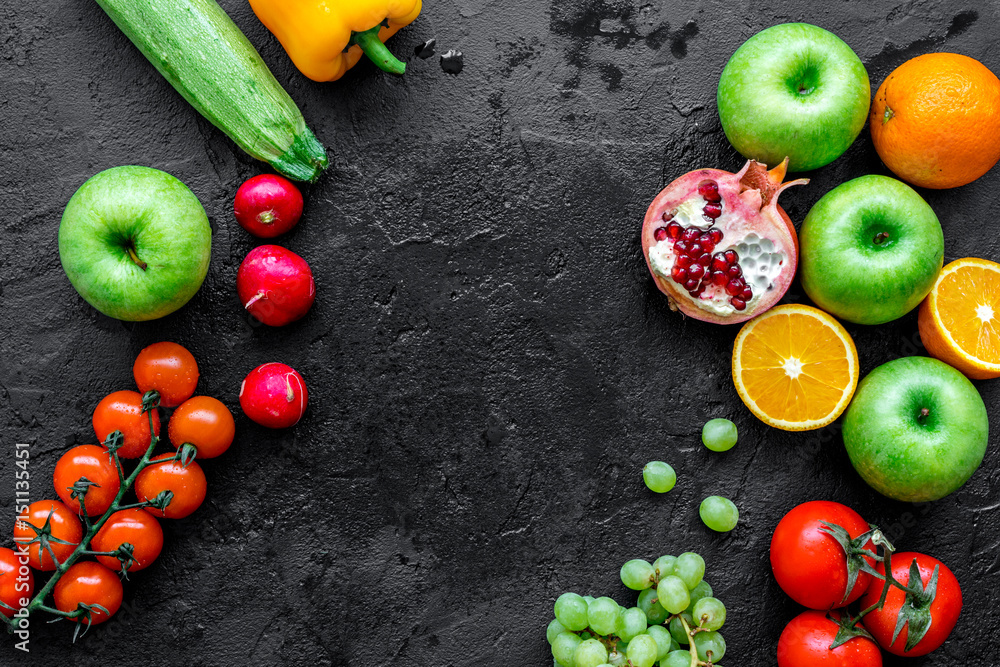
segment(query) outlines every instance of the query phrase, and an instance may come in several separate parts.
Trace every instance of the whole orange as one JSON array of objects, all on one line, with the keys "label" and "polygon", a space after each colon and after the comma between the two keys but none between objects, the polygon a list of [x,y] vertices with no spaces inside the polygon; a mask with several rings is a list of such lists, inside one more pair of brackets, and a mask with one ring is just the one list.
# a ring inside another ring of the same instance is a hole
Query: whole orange
[{"label": "whole orange", "polygon": [[979,61],[963,55],[948,53],[932,53],[916,57],[902,64],[885,79],[877,91],[870,113],[871,134],[878,154],[887,167],[903,180],[920,187],[940,189],[964,185],[982,176],[1000,159],[1000,79]]}]

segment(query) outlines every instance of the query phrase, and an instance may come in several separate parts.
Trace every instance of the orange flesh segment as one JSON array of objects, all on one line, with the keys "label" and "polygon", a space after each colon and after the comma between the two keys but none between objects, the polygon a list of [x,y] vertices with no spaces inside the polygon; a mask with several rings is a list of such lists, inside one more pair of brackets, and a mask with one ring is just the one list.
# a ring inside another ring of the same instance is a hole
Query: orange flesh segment
[{"label": "orange flesh segment", "polygon": [[963,352],[989,364],[1000,364],[1000,302],[1000,273],[980,265],[965,265],[943,277],[937,288],[936,303],[936,313],[943,327]]},{"label": "orange flesh segment", "polygon": [[761,320],[745,338],[740,355],[741,382],[745,390],[761,410],[774,419],[791,422],[807,422],[823,420],[843,401],[845,391],[852,383],[851,352],[837,334],[826,324],[817,318],[799,313],[782,313]]}]

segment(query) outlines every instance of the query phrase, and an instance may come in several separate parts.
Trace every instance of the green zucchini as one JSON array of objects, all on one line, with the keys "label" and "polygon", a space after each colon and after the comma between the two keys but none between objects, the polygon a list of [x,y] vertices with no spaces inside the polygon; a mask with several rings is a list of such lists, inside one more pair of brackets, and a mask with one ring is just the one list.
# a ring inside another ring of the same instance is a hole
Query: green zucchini
[{"label": "green zucchini", "polygon": [[307,126],[299,109],[275,78],[250,42],[215,0],[95,0],[156,68],[191,105],[249,154],[272,165],[279,173],[300,181],[314,181],[327,165],[326,151]]}]

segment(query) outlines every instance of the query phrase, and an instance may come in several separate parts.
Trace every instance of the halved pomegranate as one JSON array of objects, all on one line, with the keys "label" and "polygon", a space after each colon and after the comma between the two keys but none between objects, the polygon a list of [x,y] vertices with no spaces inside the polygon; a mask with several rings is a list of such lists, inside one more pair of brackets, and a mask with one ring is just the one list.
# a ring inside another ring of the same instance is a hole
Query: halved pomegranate
[{"label": "halved pomegranate", "polygon": [[796,272],[798,257],[798,240],[793,224],[777,202],[779,194],[789,186],[809,183],[807,178],[783,184],[788,158],[769,172],[764,164],[751,160],[737,174],[715,169],[702,169],[685,174],[668,185],[652,202],[645,217],[642,230],[642,245],[647,264],[658,288],[668,296],[672,308],[699,320],[724,324],[744,322],[776,305],[788,289]]}]

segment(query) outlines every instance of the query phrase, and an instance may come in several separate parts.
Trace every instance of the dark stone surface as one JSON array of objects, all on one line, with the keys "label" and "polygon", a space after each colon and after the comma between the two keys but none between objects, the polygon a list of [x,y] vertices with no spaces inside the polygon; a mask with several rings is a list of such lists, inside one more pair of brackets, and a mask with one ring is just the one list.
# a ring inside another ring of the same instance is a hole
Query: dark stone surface
[{"label": "dark stone surface", "polygon": [[[166,523],[167,545],[159,563],[126,583],[126,609],[72,648],[67,627],[35,621],[29,658],[0,643],[0,663],[90,665],[551,665],[544,633],[556,595],[568,590],[634,600],[617,579],[624,560],[695,549],[706,555],[714,590],[729,606],[729,665],[773,665],[777,636],[798,610],[774,585],[767,559],[770,532],[786,510],[808,499],[842,500],[889,530],[902,549],[924,551],[945,560],[965,586],[966,609],[950,642],[929,658],[886,664],[933,667],[1000,664],[995,607],[1000,537],[995,521],[1000,460],[994,441],[981,470],[962,491],[920,508],[881,499],[850,468],[836,425],[812,434],[788,434],[763,427],[741,404],[730,382],[729,354],[737,330],[680,319],[653,286],[642,260],[637,231],[647,204],[665,183],[696,166],[736,169],[742,163],[721,132],[714,101],[718,74],[737,45],[763,27],[790,20],[812,21],[843,36],[869,67],[874,89],[891,69],[914,55],[937,50],[964,52],[1000,72],[996,4],[964,1],[851,1],[439,0],[391,42],[411,71],[396,79],[363,64],[339,83],[320,85],[302,78],[242,1],[223,1],[331,150],[332,168],[307,194],[304,222],[281,242],[311,261],[319,289],[315,308],[305,320],[279,331],[250,325],[235,296],[235,270],[254,243],[229,212],[238,183],[266,168],[243,155],[174,93],[92,2],[7,2],[0,4],[0,50],[3,243],[0,349],[0,504],[5,523],[13,521],[13,442],[32,442],[33,499],[51,497],[51,469],[66,446],[93,441],[89,414],[103,394],[131,386],[131,360],[148,343],[167,338],[188,345],[202,365],[200,392],[220,396],[238,415],[238,442],[225,457],[205,463],[211,489],[204,507],[186,520]],[[160,322],[132,325],[101,317],[75,294],[58,264],[56,234],[63,205],[86,177],[126,162],[159,167],[185,181],[202,200],[214,225],[213,260],[207,282],[190,305]],[[948,260],[971,255],[999,259],[997,170],[956,191],[923,192],[942,220]],[[238,414],[237,387],[251,367],[271,359],[290,363],[305,375],[313,396],[307,417],[292,431],[266,432]],[[857,175],[883,172],[866,130],[845,156],[782,198],[796,223],[825,191]],[[864,369],[921,350],[913,315],[879,328],[852,327]],[[730,536],[713,535],[697,520],[697,503],[715,492],[736,500],[742,521]],[[736,420],[742,441],[730,454],[713,455],[699,444],[700,426],[715,415]],[[640,469],[650,458],[670,461],[681,475],[676,491],[655,497],[641,483]],[[465,69],[457,77],[414,55],[415,47],[434,36],[439,54],[455,47],[465,54]],[[978,383],[992,413],[1000,401],[997,383]]]}]

